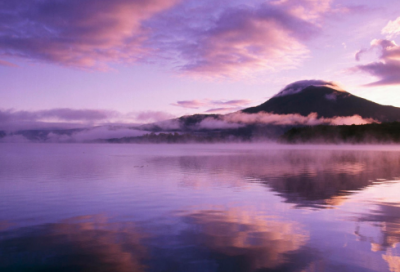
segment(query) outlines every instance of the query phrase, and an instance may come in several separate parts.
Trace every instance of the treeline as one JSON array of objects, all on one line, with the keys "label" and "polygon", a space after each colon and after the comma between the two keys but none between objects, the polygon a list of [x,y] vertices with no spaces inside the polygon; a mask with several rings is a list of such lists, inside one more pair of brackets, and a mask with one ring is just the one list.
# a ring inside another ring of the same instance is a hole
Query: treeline
[{"label": "treeline", "polygon": [[108,139],[104,141],[111,143],[205,143],[231,142],[242,142],[248,140],[245,138],[221,133],[207,134],[194,134],[188,133],[182,134],[176,133],[151,133],[136,137],[128,137]]},{"label": "treeline", "polygon": [[400,122],[392,122],[391,123],[356,125],[346,126],[348,125],[335,126],[323,125],[293,128],[289,130],[280,137],[279,141],[283,143],[348,143],[352,144],[371,143],[400,143]]}]

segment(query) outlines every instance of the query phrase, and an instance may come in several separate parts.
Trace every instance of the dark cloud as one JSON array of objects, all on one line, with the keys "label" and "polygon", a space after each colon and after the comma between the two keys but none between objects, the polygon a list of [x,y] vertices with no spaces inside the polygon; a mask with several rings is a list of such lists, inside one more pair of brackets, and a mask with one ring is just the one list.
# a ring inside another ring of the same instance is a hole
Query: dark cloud
[{"label": "dark cloud", "polygon": [[363,54],[373,50],[378,50],[379,54],[379,61],[370,63],[363,65],[359,65],[352,69],[354,70],[370,74],[378,78],[379,80],[368,84],[365,86],[370,86],[393,85],[400,84],[400,46],[393,41],[383,39],[377,40],[372,40],[370,48],[361,50],[356,54],[356,60],[360,60]]}]

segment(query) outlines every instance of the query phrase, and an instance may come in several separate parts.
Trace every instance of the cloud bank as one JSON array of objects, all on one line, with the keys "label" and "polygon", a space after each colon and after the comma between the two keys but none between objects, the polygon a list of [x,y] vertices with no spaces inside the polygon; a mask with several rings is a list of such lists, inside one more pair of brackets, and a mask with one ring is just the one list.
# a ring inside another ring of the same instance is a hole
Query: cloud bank
[{"label": "cloud bank", "polygon": [[319,34],[323,16],[332,10],[330,0],[280,0],[267,2],[255,0],[251,2],[242,0],[231,1],[225,0],[205,0],[200,2],[196,0],[84,0],[15,0],[0,2],[0,65],[13,65],[1,58],[10,58],[17,57],[30,60],[57,64],[66,66],[93,69],[107,69],[111,64],[155,61],[159,63],[167,63],[170,68],[185,73],[209,76],[224,76],[247,75],[255,71],[283,69],[297,67],[308,55],[309,51],[305,42]]},{"label": "cloud bank", "polygon": [[7,130],[34,129],[57,128],[76,128],[113,123],[140,123],[157,122],[174,118],[174,116],[168,113],[160,111],[150,111],[123,113],[111,110],[93,109],[80,109],[59,108],[55,109],[31,111],[0,110],[0,129]]},{"label": "cloud bank", "polygon": [[277,114],[261,112],[260,113],[250,114],[241,112],[237,112],[221,116],[219,120],[212,117],[204,119],[199,125],[200,128],[215,129],[225,129],[242,127],[246,125],[254,125],[258,124],[269,125],[305,125],[309,126],[320,125],[353,125],[351,124],[359,125],[377,122],[372,119],[363,119],[360,115],[348,116],[340,116],[329,118],[318,117],[317,113],[311,113],[307,116],[303,116],[299,114]]}]

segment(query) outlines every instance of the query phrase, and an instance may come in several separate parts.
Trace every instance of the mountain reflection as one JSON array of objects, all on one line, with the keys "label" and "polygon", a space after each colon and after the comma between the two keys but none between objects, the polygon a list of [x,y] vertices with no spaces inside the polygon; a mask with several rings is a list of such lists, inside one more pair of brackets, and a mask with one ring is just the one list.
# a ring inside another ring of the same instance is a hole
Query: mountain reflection
[{"label": "mountain reflection", "polygon": [[132,271],[145,271],[142,261],[146,254],[145,248],[139,243],[142,237],[132,224],[115,224],[107,223],[100,217],[87,216],[73,219],[61,223],[40,225],[40,226],[7,231],[0,234],[0,271],[7,271],[102,271],[106,272],[111,271],[125,272]]},{"label": "mountain reflection", "polygon": [[[346,200],[347,196],[368,186],[380,179],[389,179],[400,176],[400,154],[396,152],[358,151],[349,151],[339,150],[335,151],[321,150],[269,150],[268,153],[262,154],[258,153],[248,154],[244,152],[240,154],[205,156],[187,156],[172,158],[157,158],[154,162],[159,166],[177,167],[182,169],[182,172],[187,173],[182,182],[183,186],[216,186],[223,185],[237,187],[246,186],[246,180],[261,182],[276,192],[288,202],[297,204],[299,206],[320,207],[328,207],[332,205],[337,205]],[[199,179],[201,172],[212,175],[216,178],[204,180],[193,180],[193,176]]]}]

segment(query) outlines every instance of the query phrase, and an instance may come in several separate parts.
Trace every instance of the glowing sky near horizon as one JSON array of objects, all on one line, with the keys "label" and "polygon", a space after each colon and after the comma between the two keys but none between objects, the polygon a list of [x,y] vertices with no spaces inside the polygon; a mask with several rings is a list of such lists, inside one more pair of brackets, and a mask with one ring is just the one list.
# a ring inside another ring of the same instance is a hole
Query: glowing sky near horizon
[{"label": "glowing sky near horizon", "polygon": [[202,0],[85,0],[0,0],[0,109],[4,112],[39,112],[44,116],[59,113],[53,109],[83,110],[78,113],[85,119],[86,110],[92,110],[122,113],[134,122],[145,122],[194,113],[232,112],[241,108],[259,104],[271,97],[291,82],[308,79],[319,79],[336,82],[346,90],[354,94],[382,104],[400,106],[400,9],[400,3],[396,0],[373,1],[369,0]]}]

